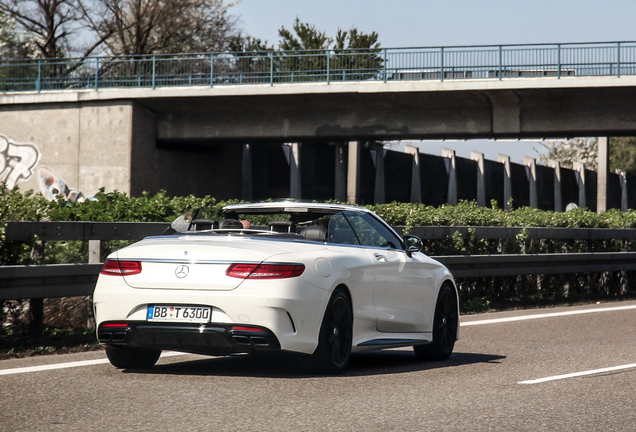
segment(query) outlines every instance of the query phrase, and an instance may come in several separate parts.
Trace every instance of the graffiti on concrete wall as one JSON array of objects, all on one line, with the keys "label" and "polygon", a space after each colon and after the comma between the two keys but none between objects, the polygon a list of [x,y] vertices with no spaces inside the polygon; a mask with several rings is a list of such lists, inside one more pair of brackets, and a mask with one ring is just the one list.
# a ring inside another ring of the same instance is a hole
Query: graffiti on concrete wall
[{"label": "graffiti on concrete wall", "polygon": [[56,200],[59,195],[70,201],[84,201],[84,195],[79,191],[70,189],[64,180],[51,169],[45,166],[41,166],[37,168],[37,178],[40,190],[45,197],[49,200]]},{"label": "graffiti on concrete wall", "polygon": [[0,182],[5,181],[8,189],[11,189],[19,183],[28,179],[33,175],[35,168],[40,158],[40,153],[38,149],[34,144],[28,143],[17,143],[4,135],[0,135]]},{"label": "graffiti on concrete wall", "polygon": [[49,167],[43,166],[37,166],[41,156],[39,149],[35,144],[29,143],[17,143],[12,139],[4,135],[0,134],[0,182],[6,182],[7,189],[12,189],[19,183],[28,180],[35,172],[39,188],[42,194],[49,200],[56,200],[59,195],[70,201],[83,201],[85,198],[82,192],[71,189],[63,179]]}]

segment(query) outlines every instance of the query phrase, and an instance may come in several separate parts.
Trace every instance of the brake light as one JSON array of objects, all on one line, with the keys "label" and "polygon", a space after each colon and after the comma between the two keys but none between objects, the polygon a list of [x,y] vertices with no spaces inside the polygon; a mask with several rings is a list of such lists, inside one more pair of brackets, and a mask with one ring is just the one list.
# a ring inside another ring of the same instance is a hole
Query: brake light
[{"label": "brake light", "polygon": [[103,324],[102,327],[105,328],[117,328],[128,327],[128,324],[126,323],[110,323],[106,324]]},{"label": "brake light", "polygon": [[253,279],[278,279],[298,277],[304,272],[305,266],[302,264],[242,264],[238,263],[230,265],[226,271],[226,275],[232,277],[244,279],[248,278]]},{"label": "brake light", "polygon": [[141,262],[137,261],[106,260],[100,273],[104,275],[127,276],[133,275],[141,273]]}]

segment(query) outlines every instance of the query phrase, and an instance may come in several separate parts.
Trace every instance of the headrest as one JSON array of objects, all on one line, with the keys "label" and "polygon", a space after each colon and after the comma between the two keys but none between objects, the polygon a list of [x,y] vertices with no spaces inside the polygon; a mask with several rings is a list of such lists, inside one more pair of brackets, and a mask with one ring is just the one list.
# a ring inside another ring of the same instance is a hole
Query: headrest
[{"label": "headrest", "polygon": [[327,229],[321,226],[309,226],[301,231],[301,236],[304,236],[307,240],[325,242],[327,241]]},{"label": "headrest", "polygon": [[217,221],[210,219],[194,219],[193,221],[192,219],[190,230],[194,230],[198,231],[203,230],[217,229],[219,225]]}]

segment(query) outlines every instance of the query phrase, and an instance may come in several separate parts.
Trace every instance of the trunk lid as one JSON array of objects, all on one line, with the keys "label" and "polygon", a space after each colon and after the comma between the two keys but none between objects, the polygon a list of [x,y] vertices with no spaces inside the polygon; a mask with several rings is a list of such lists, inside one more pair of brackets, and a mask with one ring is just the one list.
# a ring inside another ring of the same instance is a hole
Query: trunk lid
[{"label": "trunk lid", "polygon": [[259,263],[273,255],[292,252],[288,246],[289,242],[277,241],[264,241],[244,236],[215,236],[185,235],[176,237],[157,237],[149,238],[121,250],[117,254],[118,260],[128,260],[141,261],[142,270],[140,274],[124,276],[126,283],[133,288],[150,289],[217,290],[231,290],[239,286],[243,279],[226,276],[225,272],[231,263]]}]

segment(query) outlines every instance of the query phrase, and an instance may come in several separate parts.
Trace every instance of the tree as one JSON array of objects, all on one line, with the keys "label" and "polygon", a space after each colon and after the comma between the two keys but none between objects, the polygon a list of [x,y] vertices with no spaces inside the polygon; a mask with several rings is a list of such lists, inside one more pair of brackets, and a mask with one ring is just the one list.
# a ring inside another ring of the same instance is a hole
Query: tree
[{"label": "tree", "polygon": [[[82,57],[101,52],[116,55],[131,55],[194,52],[222,51],[227,49],[229,43],[236,34],[236,19],[228,14],[228,10],[234,3],[224,4],[224,0],[0,0],[0,11],[10,16],[17,24],[18,29],[30,38],[38,50],[38,58],[59,58],[73,54]],[[81,37],[74,37],[80,32],[84,32]]]},{"label": "tree", "polygon": [[609,150],[610,156],[610,169],[615,172],[619,173],[620,172],[625,173],[631,177],[636,177],[636,137],[612,137],[610,140]]},{"label": "tree", "polygon": [[11,59],[19,58],[19,52],[23,50],[23,46],[16,31],[16,23],[8,14],[0,12],[0,59],[10,60]]},{"label": "tree", "polygon": [[[576,138],[564,141],[547,141],[539,143],[549,151],[547,155],[542,154],[538,157],[543,163],[547,164],[548,159],[559,161],[564,168],[572,168],[572,162],[581,162],[585,165],[586,169],[597,170],[598,141],[597,138]],[[612,137],[609,142],[610,164],[610,171],[618,173],[625,173],[630,176],[636,177],[636,137]]]},{"label": "tree", "polygon": [[[383,59],[378,55],[380,46],[377,33],[366,34],[358,31],[355,27],[347,31],[338,30],[334,47],[335,51],[332,63],[334,71],[336,75],[345,74],[349,71],[349,79],[356,79],[363,80],[373,78],[383,65]],[[351,70],[356,71],[351,75]]]},{"label": "tree", "polygon": [[207,52],[227,50],[230,43],[236,35],[236,19],[228,14],[228,10],[234,3],[224,4],[223,0],[93,0],[91,4],[80,3],[81,19],[84,25],[96,35],[96,42],[103,41],[109,53],[115,55],[130,55]]},{"label": "tree", "polygon": [[77,29],[73,26],[77,23],[76,0],[0,0],[0,11],[11,17],[17,25],[28,37],[37,49],[37,56],[44,58],[59,58],[69,53],[69,36]]},{"label": "tree", "polygon": [[573,162],[579,162],[583,163],[586,169],[593,170],[597,170],[598,138],[575,138],[564,141],[543,141],[539,143],[548,150],[548,154],[540,154],[539,158],[543,163],[547,165],[549,159],[557,161],[565,168],[573,168]]},{"label": "tree", "polygon": [[294,33],[282,27],[279,31],[279,35],[282,39],[279,43],[279,49],[283,51],[312,50],[323,50],[328,49],[333,41],[330,37],[326,36],[326,32],[321,32],[316,29],[315,26],[300,22],[298,16],[292,26]]},{"label": "tree", "polygon": [[270,73],[270,67],[272,59],[269,53],[274,51],[274,47],[269,45],[267,41],[263,41],[260,39],[239,34],[229,43],[229,49],[234,57],[233,61],[229,59],[223,59],[219,64],[219,60],[215,61],[215,73],[224,73],[228,76],[233,76],[240,82],[245,83],[249,82],[253,83],[268,82]]},{"label": "tree", "polygon": [[[330,72],[330,79],[365,79],[375,75],[382,66],[382,60],[377,54],[379,50],[378,34],[374,32],[366,34],[353,28],[348,31],[338,30],[335,38],[328,37],[326,32],[317,30],[315,26],[301,22],[297,16],[292,28],[293,32],[283,27],[278,31],[280,36],[279,49],[281,53],[277,69],[283,71],[300,71],[300,80],[318,80],[323,79],[328,68]],[[303,51],[302,56],[285,54],[289,51]],[[324,50],[335,50],[327,55],[322,55]]]}]

